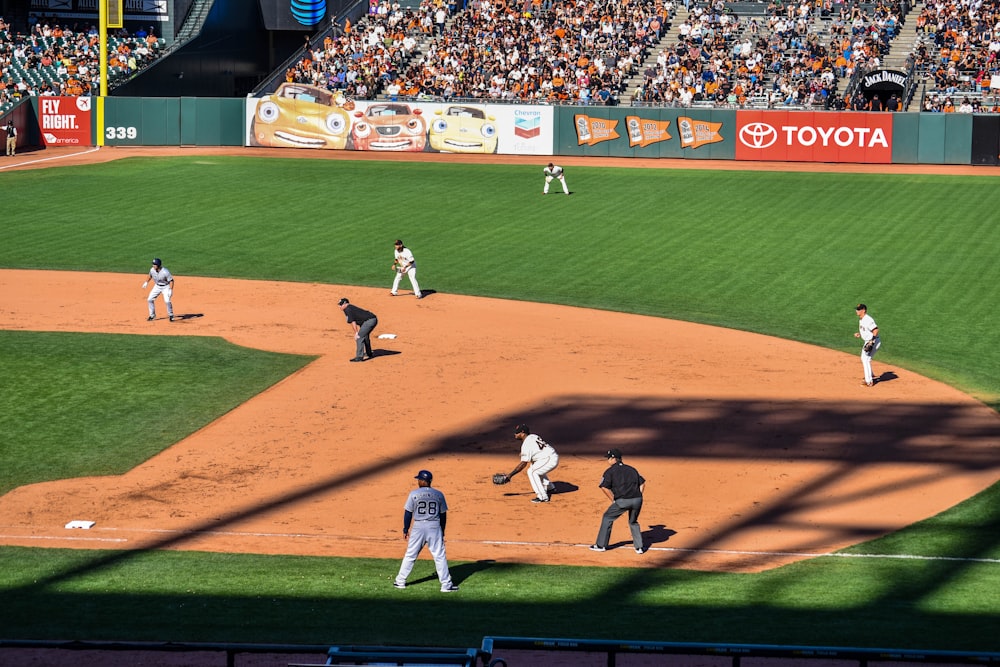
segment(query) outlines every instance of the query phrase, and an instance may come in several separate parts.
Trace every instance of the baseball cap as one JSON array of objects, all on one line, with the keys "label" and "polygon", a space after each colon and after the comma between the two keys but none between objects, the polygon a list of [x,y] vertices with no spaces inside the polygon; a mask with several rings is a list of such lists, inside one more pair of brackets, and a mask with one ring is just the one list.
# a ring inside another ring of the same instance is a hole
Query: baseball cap
[{"label": "baseball cap", "polygon": [[515,427],[515,434],[523,433],[527,434],[531,433],[530,429],[527,425],[522,423]]},{"label": "baseball cap", "polygon": [[158,266],[162,266],[162,262],[160,258],[154,258],[152,261],[152,265]]},{"label": "baseball cap", "polygon": [[613,458],[620,460],[622,459],[622,453],[618,448],[608,450],[605,456],[606,459]]},{"label": "baseball cap", "polygon": [[433,476],[431,472],[427,470],[420,470],[415,477],[415,479],[431,482],[433,478]]},{"label": "baseball cap", "polygon": [[856,307],[855,309],[856,311],[863,310],[867,310],[867,306],[863,303],[859,303]]},{"label": "baseball cap", "polygon": [[339,306],[350,303],[348,302],[350,301],[346,298],[341,298],[339,302],[338,303]]}]

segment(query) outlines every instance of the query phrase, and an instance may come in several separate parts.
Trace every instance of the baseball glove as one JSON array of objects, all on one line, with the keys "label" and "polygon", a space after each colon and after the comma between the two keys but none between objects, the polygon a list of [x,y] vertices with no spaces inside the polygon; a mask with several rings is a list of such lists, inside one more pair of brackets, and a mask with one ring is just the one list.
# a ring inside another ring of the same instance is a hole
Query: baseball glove
[{"label": "baseball glove", "polygon": [[875,343],[874,338],[864,343],[863,349],[865,353],[870,355],[874,351]]},{"label": "baseball glove", "polygon": [[498,485],[502,485],[507,484],[510,480],[509,476],[504,473],[499,472],[494,474],[492,478],[493,484]]}]

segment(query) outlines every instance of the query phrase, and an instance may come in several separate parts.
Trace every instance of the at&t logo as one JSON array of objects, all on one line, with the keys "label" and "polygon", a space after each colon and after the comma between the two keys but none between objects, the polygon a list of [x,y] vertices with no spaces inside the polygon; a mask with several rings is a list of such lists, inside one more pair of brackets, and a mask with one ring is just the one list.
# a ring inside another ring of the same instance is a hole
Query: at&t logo
[{"label": "at&t logo", "polygon": [[753,149],[761,149],[768,148],[776,142],[778,135],[774,127],[766,123],[760,122],[754,122],[745,125],[740,129],[739,134],[740,141],[743,145]]},{"label": "at&t logo", "polygon": [[324,18],[327,9],[325,0],[290,0],[290,7],[292,15],[298,23],[304,26],[313,26],[317,24]]}]

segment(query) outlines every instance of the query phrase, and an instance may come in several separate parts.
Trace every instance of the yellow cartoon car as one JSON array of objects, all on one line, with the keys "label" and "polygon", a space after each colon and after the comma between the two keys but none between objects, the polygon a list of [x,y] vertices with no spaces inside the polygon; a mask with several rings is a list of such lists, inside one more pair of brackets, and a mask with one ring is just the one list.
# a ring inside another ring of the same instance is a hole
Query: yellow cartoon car
[{"label": "yellow cartoon car", "polygon": [[481,108],[463,106],[450,106],[443,110],[435,111],[436,117],[432,122],[429,135],[431,149],[439,152],[462,153],[495,153],[497,149],[497,131],[494,123],[495,117],[486,115]]},{"label": "yellow cartoon car", "polygon": [[350,132],[351,120],[348,111],[353,109],[353,103],[341,94],[310,85],[286,82],[281,85],[275,93],[262,97],[256,107],[251,126],[251,144],[255,146],[325,149],[345,149]]}]

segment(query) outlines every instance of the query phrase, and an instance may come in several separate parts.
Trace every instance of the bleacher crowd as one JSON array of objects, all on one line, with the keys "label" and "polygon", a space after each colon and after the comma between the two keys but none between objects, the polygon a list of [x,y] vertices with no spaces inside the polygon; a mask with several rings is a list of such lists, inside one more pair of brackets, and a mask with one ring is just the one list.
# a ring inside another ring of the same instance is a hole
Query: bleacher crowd
[{"label": "bleacher crowd", "polygon": [[[32,15],[29,20],[28,33],[15,32],[4,19],[0,16],[0,112],[26,96],[76,96],[96,94],[99,82],[99,34],[96,26],[63,25]],[[115,31],[108,36],[108,58],[109,80],[128,76],[153,62],[159,55],[165,43],[150,30],[139,29],[132,34],[125,30]]]},{"label": "bleacher crowd", "polygon": [[[380,95],[398,99],[468,99],[535,103],[614,104],[620,100],[637,105],[849,109],[902,109],[902,100],[864,100],[845,95],[845,85],[856,71],[876,70],[908,20],[900,0],[769,0],[765,11],[741,13],[739,3],[685,1],[681,19],[673,0],[421,0],[416,7],[402,7],[397,0],[370,0],[368,15],[314,44],[308,42],[304,55],[285,72],[285,79],[343,91],[349,97],[368,100]],[[915,15],[916,47],[911,58],[915,72],[932,80],[932,91],[919,106],[922,111],[971,112],[995,110],[983,103],[982,92],[1000,72],[1000,0],[928,0]],[[28,34],[17,34],[0,18],[0,109],[26,95],[87,95],[95,92],[99,50],[96,27],[64,26],[33,16]],[[150,31],[119,31],[108,37],[111,76],[125,77],[156,60],[165,44]],[[673,26],[672,39],[662,39]]]}]

